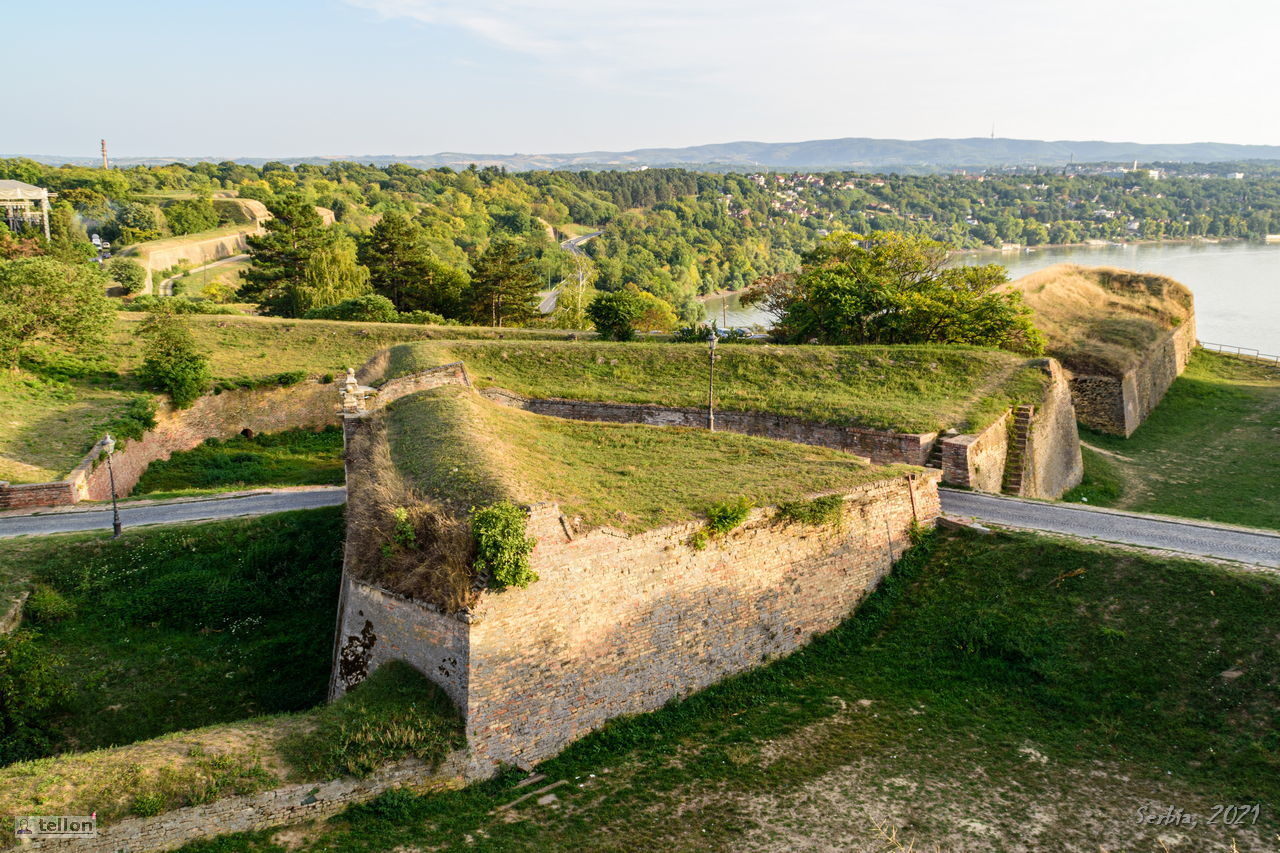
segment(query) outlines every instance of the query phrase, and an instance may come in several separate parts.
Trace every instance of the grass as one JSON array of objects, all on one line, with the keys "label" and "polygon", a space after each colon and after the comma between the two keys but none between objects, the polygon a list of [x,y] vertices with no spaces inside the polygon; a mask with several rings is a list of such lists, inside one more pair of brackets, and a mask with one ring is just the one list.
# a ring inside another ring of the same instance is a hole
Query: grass
[{"label": "grass", "polygon": [[203,296],[205,288],[213,283],[229,287],[234,290],[239,287],[241,273],[251,266],[250,261],[235,261],[191,272],[174,281],[175,288],[180,289],[181,295],[194,298]]},{"label": "grass", "polygon": [[404,397],[389,406],[385,415],[391,454],[403,474],[423,494],[458,511],[504,499],[520,502],[558,501],[564,513],[588,528],[606,524],[632,532],[702,517],[716,502],[741,498],[762,506],[826,491],[843,490],[917,470],[908,466],[868,466],[857,457],[834,450],[730,433],[624,424],[604,424],[551,418],[495,404],[461,388],[447,387]]},{"label": "grass", "polygon": [[239,436],[224,440],[212,438],[192,450],[175,453],[168,459],[151,463],[134,490],[133,496],[157,497],[152,493],[190,494],[257,486],[341,485],[344,481],[342,432],[337,426],[330,426],[320,431],[296,429],[274,434],[259,434],[250,438]]},{"label": "grass", "polygon": [[[966,433],[984,428],[1014,403],[1039,401],[1046,380],[1042,372],[1014,354],[966,347],[922,346],[798,347],[724,345],[719,348],[716,376],[716,403],[721,410],[770,412],[821,422],[915,433],[954,428]],[[707,350],[697,345],[648,342],[629,343],[513,341],[509,342],[456,341],[423,343],[393,347],[386,379],[456,360],[464,361],[479,387],[499,386],[528,396],[683,406],[707,405]]]},{"label": "grass", "polygon": [[1103,267],[1086,267],[1070,264],[1058,264],[1036,272],[1005,286],[1007,290],[1019,292],[1034,312],[1034,322],[1046,335],[1048,352],[1073,371],[1118,376],[1142,362],[1156,339],[1187,319],[1193,311],[1193,298],[1188,288],[1165,276]]},{"label": "grass", "polygon": [[[988,851],[1013,849],[1156,850],[1158,836],[1178,850],[1270,850],[1280,826],[1280,644],[1274,628],[1280,588],[1275,578],[1027,535],[932,534],[905,558],[851,620],[793,656],[733,678],[654,713],[616,721],[538,767],[548,781],[568,780],[548,805],[531,800],[504,812],[493,811],[529,789],[515,790],[516,773],[454,792],[422,797],[396,793],[294,834],[289,850],[674,850],[907,849]],[[1262,819],[1238,829],[1202,825],[1215,803],[1259,803]],[[1137,809],[1161,810],[1170,805],[1203,817],[1197,828],[1178,827],[1179,841],[1168,839],[1169,828],[1140,824]],[[279,851],[270,830],[188,846],[187,851]]]},{"label": "grass", "polygon": [[407,665],[391,664],[378,669],[364,683],[334,703],[313,710],[185,731],[123,747],[24,762],[0,768],[0,810],[12,814],[96,814],[106,824],[131,815],[149,816],[174,808],[204,804],[226,796],[254,793],[290,782],[323,781],[380,766],[386,762],[415,757],[432,764],[462,743],[461,721],[443,691]]},{"label": "grass", "polygon": [[1162,402],[1130,438],[1125,439],[1082,430],[1085,458],[1085,478],[1081,486],[1064,496],[1065,501],[1086,498],[1092,504],[1267,528],[1280,528],[1280,498],[1275,487],[1280,478],[1280,455],[1275,451],[1280,430],[1280,370],[1256,362],[1198,349],[1194,352],[1183,375],[1174,382]]},{"label": "grass", "polygon": [[74,607],[74,617],[38,626],[40,647],[63,658],[66,682],[74,688],[69,706],[50,722],[57,750],[86,750],[128,743],[179,730],[277,712],[300,710],[322,701],[326,692],[343,535],[342,508],[328,508],[239,520],[151,529],[127,529],[118,541],[103,533],[0,540],[0,564],[13,583],[44,584],[56,591]]},{"label": "grass", "polygon": [[[69,371],[43,364],[55,355],[32,364],[0,385],[0,406],[6,414],[0,421],[0,479],[18,483],[46,482],[66,475],[102,435],[104,425],[127,408],[132,396],[145,389],[129,374],[142,362],[143,344],[137,330],[146,314],[118,312],[108,343],[107,355],[98,366],[81,366]],[[341,375],[348,366],[359,367],[382,348],[405,341],[453,337],[562,338],[568,333],[546,331],[295,320],[233,315],[192,315],[185,318],[200,348],[209,355],[215,380],[236,383],[299,370],[310,376]]]}]

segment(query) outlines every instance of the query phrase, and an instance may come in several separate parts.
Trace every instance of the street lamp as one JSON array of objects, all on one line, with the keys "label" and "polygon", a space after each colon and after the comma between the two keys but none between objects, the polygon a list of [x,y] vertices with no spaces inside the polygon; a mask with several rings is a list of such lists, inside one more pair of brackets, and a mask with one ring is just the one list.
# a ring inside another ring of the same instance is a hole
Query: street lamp
[{"label": "street lamp", "polygon": [[119,538],[122,531],[122,525],[118,508],[117,495],[113,469],[111,462],[111,456],[116,446],[115,440],[108,434],[102,441],[102,448],[106,455],[106,460],[108,468],[113,510],[113,538]]},{"label": "street lamp", "polygon": [[710,327],[709,348],[709,384],[708,407],[708,431],[715,431],[714,408],[714,366],[716,358],[716,348],[718,337],[717,330],[713,321]]}]

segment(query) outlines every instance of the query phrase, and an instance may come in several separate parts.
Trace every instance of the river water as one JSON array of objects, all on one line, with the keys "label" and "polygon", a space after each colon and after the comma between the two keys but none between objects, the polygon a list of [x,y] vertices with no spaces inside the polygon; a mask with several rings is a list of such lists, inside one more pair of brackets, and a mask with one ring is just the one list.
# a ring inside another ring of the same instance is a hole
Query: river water
[{"label": "river water", "polygon": [[[1280,354],[1280,244],[1194,242],[1179,244],[1152,244],[1032,250],[1018,253],[983,252],[958,256],[957,263],[999,263],[1006,266],[1013,280],[1052,264],[1067,262],[1090,266],[1109,266],[1166,275],[1188,286],[1195,295],[1198,337],[1203,341],[1253,348],[1267,353]],[[740,307],[736,294],[706,299],[707,317],[728,326],[769,325],[771,318],[760,310]]]}]

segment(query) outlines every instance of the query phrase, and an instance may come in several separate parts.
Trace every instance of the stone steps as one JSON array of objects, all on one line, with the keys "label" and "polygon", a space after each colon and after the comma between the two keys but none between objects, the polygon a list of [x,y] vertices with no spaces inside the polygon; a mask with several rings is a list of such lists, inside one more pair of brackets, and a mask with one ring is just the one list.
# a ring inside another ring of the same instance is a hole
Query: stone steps
[{"label": "stone steps", "polygon": [[1008,450],[1002,486],[1002,491],[1008,494],[1021,494],[1023,465],[1031,427],[1034,416],[1034,406],[1025,405],[1016,407],[1013,414],[1013,433]]}]

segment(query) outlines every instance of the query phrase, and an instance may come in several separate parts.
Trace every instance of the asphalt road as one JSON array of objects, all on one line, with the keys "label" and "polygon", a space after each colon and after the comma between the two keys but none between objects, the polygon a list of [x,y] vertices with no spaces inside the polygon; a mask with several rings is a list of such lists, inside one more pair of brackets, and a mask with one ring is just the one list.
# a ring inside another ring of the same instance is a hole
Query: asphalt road
[{"label": "asphalt road", "polygon": [[[941,493],[943,511],[949,515],[971,518],[984,523],[1067,535],[1280,568],[1280,534],[1107,510],[943,489]],[[122,505],[121,520],[126,527],[266,514],[276,512],[344,504],[347,491],[342,487],[321,488],[260,493],[228,497]],[[95,508],[70,511],[47,511],[34,515],[0,517],[0,538],[112,528],[112,510]]]},{"label": "asphalt road", "polygon": [[998,525],[1062,534],[1230,560],[1256,565],[1280,567],[1280,534],[1221,526],[1206,522],[1175,520],[1103,509],[1023,500],[998,496],[943,489],[940,493],[944,513]]},{"label": "asphalt road", "polygon": [[[568,239],[560,244],[562,249],[574,255],[584,255],[580,248],[581,244],[603,233],[600,230]],[[562,291],[562,286],[558,284],[556,288],[546,293],[539,305],[538,309],[541,314],[549,314],[557,308],[559,297]]]},{"label": "asphalt road", "polygon": [[[163,502],[138,505],[127,502],[121,505],[120,513],[123,526],[128,528],[137,526],[266,514],[290,510],[305,509],[344,504],[346,499],[345,486],[252,494],[243,496]],[[36,515],[0,517],[0,538],[104,529],[112,528],[112,510],[108,507],[103,509],[64,511],[46,511]]]}]

